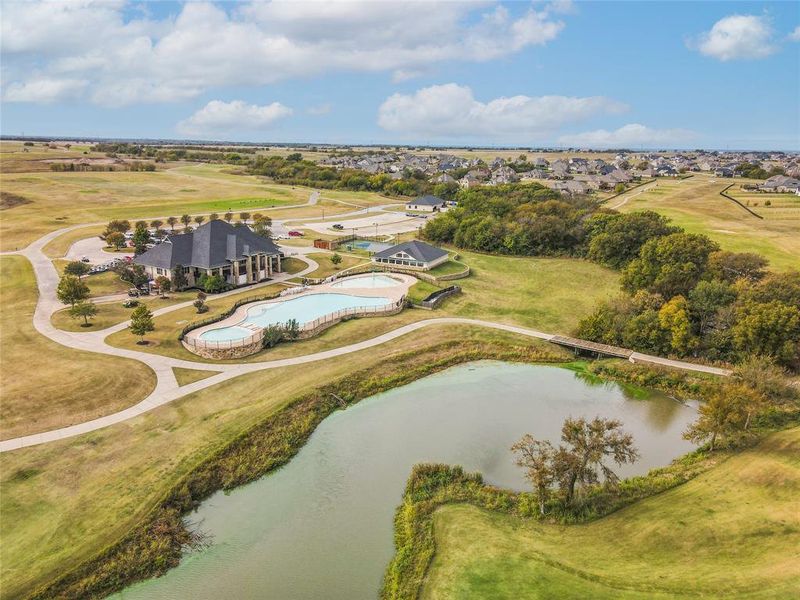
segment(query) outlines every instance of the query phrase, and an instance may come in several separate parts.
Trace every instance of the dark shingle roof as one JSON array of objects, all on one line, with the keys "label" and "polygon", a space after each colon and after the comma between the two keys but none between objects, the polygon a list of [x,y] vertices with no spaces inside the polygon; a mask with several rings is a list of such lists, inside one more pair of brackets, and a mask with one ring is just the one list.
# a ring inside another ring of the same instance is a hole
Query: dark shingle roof
[{"label": "dark shingle roof", "polygon": [[428,206],[441,206],[445,204],[445,201],[435,196],[431,195],[426,195],[408,202],[408,204]]},{"label": "dark shingle roof", "polygon": [[158,268],[171,269],[178,265],[196,267],[206,269],[224,266],[235,260],[239,260],[248,255],[263,253],[270,255],[279,254],[279,250],[272,240],[257,235],[245,226],[235,227],[222,220],[213,220],[199,227],[193,232],[169,236],[165,241],[135,258],[134,263]]},{"label": "dark shingle roof", "polygon": [[374,258],[390,258],[400,252],[404,252],[420,262],[430,262],[448,254],[446,251],[421,241],[417,240],[412,240],[391,247],[387,249],[374,254]]}]

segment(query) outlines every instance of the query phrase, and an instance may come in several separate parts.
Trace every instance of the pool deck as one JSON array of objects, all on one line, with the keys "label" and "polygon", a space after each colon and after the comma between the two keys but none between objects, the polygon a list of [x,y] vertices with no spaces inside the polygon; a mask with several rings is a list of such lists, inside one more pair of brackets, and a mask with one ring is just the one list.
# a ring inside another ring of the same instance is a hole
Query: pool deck
[{"label": "pool deck", "polygon": [[241,306],[231,315],[225,319],[188,332],[185,336],[190,343],[200,338],[202,334],[208,331],[233,326],[238,326],[249,330],[253,328],[241,324],[247,317],[248,311],[256,306],[280,303],[297,298],[320,294],[336,294],[360,297],[373,297],[387,298],[393,302],[399,301],[418,280],[414,277],[409,275],[396,273],[381,273],[381,275],[390,277],[400,282],[396,286],[372,288],[363,288],[351,287],[347,288],[335,287],[335,284],[347,280],[355,280],[359,278],[369,278],[371,274],[364,274],[340,278],[328,283],[307,287],[301,292],[274,299],[249,303]]}]

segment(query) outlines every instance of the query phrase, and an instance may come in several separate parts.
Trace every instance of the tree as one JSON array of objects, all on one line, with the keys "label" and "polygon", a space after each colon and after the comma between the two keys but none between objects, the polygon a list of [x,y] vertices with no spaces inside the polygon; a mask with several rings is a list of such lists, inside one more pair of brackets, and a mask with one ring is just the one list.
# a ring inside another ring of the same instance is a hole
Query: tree
[{"label": "tree", "polygon": [[632,436],[624,432],[620,421],[596,417],[592,420],[567,418],[562,425],[561,441],[567,444],[559,447],[554,456],[553,461],[556,478],[565,494],[567,504],[572,504],[577,484],[586,485],[598,482],[601,473],[608,484],[615,484],[618,480],[617,475],[603,463],[608,456],[618,465],[635,462],[639,455],[634,445]]},{"label": "tree", "polygon": [[134,251],[136,255],[144,253],[147,249],[147,244],[149,244],[152,239],[145,223],[142,222],[140,226],[138,223],[134,232],[132,240],[134,247]]},{"label": "tree", "polygon": [[197,313],[200,314],[208,311],[208,308],[203,298],[200,298],[198,293],[198,297],[193,303],[193,305],[196,309]]},{"label": "tree", "polygon": [[183,225],[188,228],[188,227],[192,220],[190,215],[186,214],[185,214],[181,216],[180,220]]},{"label": "tree", "polygon": [[791,366],[800,361],[800,309],[777,300],[765,303],[761,303],[746,299],[736,310],[736,322],[732,329],[732,333],[736,349],[743,355],[755,354],[774,357],[781,364]]},{"label": "tree", "polygon": [[131,226],[129,220],[111,220],[107,225],[103,237],[105,237],[112,233],[117,232],[123,234],[130,230]]},{"label": "tree", "polygon": [[245,223],[250,219],[250,213],[246,212],[241,212],[239,215],[240,219]]},{"label": "tree", "polygon": [[159,219],[155,219],[150,222],[150,227],[151,227],[156,230],[160,229],[164,223],[160,220]]},{"label": "tree", "polygon": [[634,260],[623,270],[621,283],[624,289],[632,293],[640,289],[646,289],[668,298],[678,295],[686,296],[689,292],[705,274],[710,253],[719,250],[719,246],[706,236],[686,233],[673,233],[668,235],[649,240],[642,247],[638,258]]},{"label": "tree", "polygon": [[73,306],[77,303],[82,301],[88,298],[90,291],[87,285],[79,278],[73,275],[66,274],[62,277],[58,285],[56,292],[58,299],[63,303]]},{"label": "tree", "polygon": [[153,316],[145,304],[141,304],[135,308],[131,315],[131,322],[129,326],[130,331],[135,335],[140,337],[140,341],[138,343],[143,344],[145,334],[154,330]]},{"label": "tree", "polygon": [[699,408],[699,417],[683,434],[684,439],[699,443],[709,440],[709,450],[713,452],[719,438],[729,438],[738,430],[743,429],[746,419],[746,415],[741,398],[736,392],[731,385],[724,385],[713,388],[707,399]]},{"label": "tree", "polygon": [[225,281],[217,274],[212,275],[202,275],[199,279],[198,283],[206,293],[217,293],[222,291],[225,286]]},{"label": "tree", "polygon": [[80,278],[90,272],[91,268],[88,264],[81,261],[70,261],[64,268],[64,273],[67,274],[76,276]]},{"label": "tree", "polygon": [[229,223],[233,220],[233,213],[229,211],[227,212],[226,212],[224,216],[224,220]]},{"label": "tree", "polygon": [[107,235],[105,239],[109,246],[113,246],[117,250],[121,248],[125,245],[125,239],[124,234],[118,232],[114,232]]},{"label": "tree", "polygon": [[738,279],[743,279],[750,282],[760,281],[766,274],[767,260],[759,255],[751,253],[738,253],[726,251],[719,251],[711,254],[709,258],[708,271],[712,277],[727,282],[732,283]]},{"label": "tree", "polygon": [[732,286],[725,282],[718,279],[699,281],[689,295],[689,312],[693,320],[697,322],[700,335],[704,335],[714,324],[715,318],[720,309],[731,305],[736,298],[736,294]]},{"label": "tree", "polygon": [[334,265],[338,266],[342,261],[342,256],[337,253],[333,253],[331,257],[331,263]]},{"label": "tree", "polygon": [[211,213],[209,217],[209,219],[210,221],[219,220],[219,216],[218,213]]},{"label": "tree", "polygon": [[258,235],[262,237],[269,238],[271,237],[271,229],[270,229],[272,222],[271,218],[260,214],[257,214],[253,216],[254,223],[252,228],[254,232]]},{"label": "tree", "polygon": [[114,269],[123,281],[125,281],[138,288],[146,286],[149,281],[149,277],[142,265],[135,264],[131,266],[122,265]]},{"label": "tree", "polygon": [[590,238],[588,258],[613,268],[622,268],[637,257],[642,247],[648,240],[667,235],[676,231],[674,227],[668,225],[668,218],[652,211],[640,211],[628,214],[616,214],[600,213],[595,215],[589,220],[588,229]]},{"label": "tree", "polygon": [[176,224],[178,223],[178,219],[173,216],[169,216],[166,221],[170,226],[172,231],[174,232]]},{"label": "tree", "polygon": [[76,319],[83,318],[84,320],[83,327],[89,327],[89,319],[94,317],[98,311],[97,306],[93,303],[89,301],[80,301],[74,305],[68,310],[71,317]]},{"label": "tree", "polygon": [[182,265],[178,264],[173,268],[172,275],[172,284],[177,292],[178,291],[182,290],[188,286],[188,281]]},{"label": "tree", "polygon": [[625,184],[620,182],[621,183],[619,183],[615,185],[613,190],[616,194],[620,194],[624,192],[626,188]]},{"label": "tree", "polygon": [[540,514],[545,515],[545,507],[550,495],[556,476],[553,461],[556,451],[552,444],[548,441],[535,440],[530,434],[525,434],[522,439],[514,444],[510,449],[517,455],[516,464],[525,470],[525,476],[532,485],[537,494]]},{"label": "tree", "polygon": [[201,215],[199,215],[194,217],[194,220],[197,224],[199,227],[205,220],[205,216]]},{"label": "tree", "polygon": [[158,287],[160,292],[163,298],[170,290],[171,288],[171,283],[170,279],[165,276],[161,275],[156,278],[155,282]]},{"label": "tree", "polygon": [[684,355],[690,352],[697,347],[697,341],[692,332],[691,324],[689,318],[688,304],[684,296],[676,296],[663,305],[659,311],[659,323],[662,328],[669,332],[671,349],[680,355]]}]

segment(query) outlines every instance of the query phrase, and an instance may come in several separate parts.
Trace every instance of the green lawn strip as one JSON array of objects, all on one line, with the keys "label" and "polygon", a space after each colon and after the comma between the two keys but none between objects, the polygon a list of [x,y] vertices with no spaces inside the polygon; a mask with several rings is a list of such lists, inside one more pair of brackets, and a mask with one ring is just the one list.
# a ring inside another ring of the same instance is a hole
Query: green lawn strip
[{"label": "green lawn strip", "polygon": [[179,386],[183,386],[194,382],[199,381],[220,373],[220,371],[215,371],[192,369],[173,367],[173,373],[174,373]]},{"label": "green lawn strip", "polygon": [[517,598],[523,589],[527,598],[680,598],[699,595],[711,597],[781,598],[800,585],[800,557],[790,550],[800,545],[800,514],[796,510],[796,496],[800,481],[800,431],[797,427],[768,436],[758,447],[738,453],[708,455],[697,451],[661,469],[624,481],[613,491],[598,490],[588,498],[592,515],[606,515],[582,524],[560,525],[558,513],[542,520],[533,493],[516,493],[484,485],[480,474],[467,475],[461,468],[442,465],[418,465],[412,473],[395,520],[396,554],[385,577],[382,598]]},{"label": "green lawn strip", "polygon": [[333,264],[331,258],[334,254],[326,253],[311,253],[306,256],[318,263],[319,267],[311,273],[306,274],[306,277],[323,279],[330,276],[338,272],[367,262],[365,259],[350,255],[344,254],[339,254],[342,260],[338,265]]},{"label": "green lawn strip", "polygon": [[[184,545],[192,541],[180,517],[218,489],[229,489],[254,480],[287,463],[297,452],[322,420],[340,407],[333,394],[341,398],[349,405],[375,394],[413,381],[459,363],[483,359],[534,362],[551,362],[560,360],[560,354],[540,350],[539,345],[517,346],[500,342],[475,342],[455,340],[427,346],[422,350],[395,353],[392,357],[295,396],[260,418],[247,429],[227,439],[196,460],[180,479],[171,481],[160,501],[140,520],[139,524],[96,556],[68,570],[62,570],[54,582],[40,586],[29,598],[101,598],[137,580],[160,574],[179,562]],[[17,482],[12,474],[12,486]]]}]

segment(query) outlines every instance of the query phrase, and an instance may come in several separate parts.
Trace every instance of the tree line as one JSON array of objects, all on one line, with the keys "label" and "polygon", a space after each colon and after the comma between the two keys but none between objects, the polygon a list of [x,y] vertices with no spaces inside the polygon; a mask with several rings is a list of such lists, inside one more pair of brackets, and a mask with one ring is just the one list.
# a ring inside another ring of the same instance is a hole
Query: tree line
[{"label": "tree line", "polygon": [[460,190],[456,195],[459,206],[426,223],[421,235],[432,242],[452,244],[460,248],[509,255],[584,257],[621,272],[622,296],[599,306],[595,312],[581,321],[576,334],[585,339],[656,354],[739,362],[753,354],[773,357],[780,364],[794,370],[800,369],[800,270],[776,274],[767,271],[768,261],[757,254],[722,251],[717,243],[704,235],[687,233],[664,217],[650,210],[625,214],[601,207],[596,200],[584,197],[564,197],[538,184]]}]

